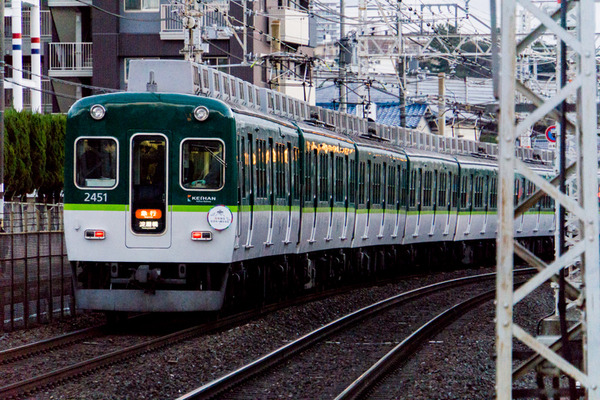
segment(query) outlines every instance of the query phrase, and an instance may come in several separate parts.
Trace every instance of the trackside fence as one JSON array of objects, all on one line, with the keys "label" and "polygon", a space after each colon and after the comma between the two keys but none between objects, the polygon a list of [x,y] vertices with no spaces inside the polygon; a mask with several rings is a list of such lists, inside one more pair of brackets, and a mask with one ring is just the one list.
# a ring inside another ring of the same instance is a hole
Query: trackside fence
[{"label": "trackside fence", "polygon": [[5,202],[3,232],[0,232],[0,332],[13,330],[17,328],[27,327],[32,323],[46,323],[54,319],[74,315],[75,311],[70,268],[67,260],[64,239],[63,204],[44,204]]}]

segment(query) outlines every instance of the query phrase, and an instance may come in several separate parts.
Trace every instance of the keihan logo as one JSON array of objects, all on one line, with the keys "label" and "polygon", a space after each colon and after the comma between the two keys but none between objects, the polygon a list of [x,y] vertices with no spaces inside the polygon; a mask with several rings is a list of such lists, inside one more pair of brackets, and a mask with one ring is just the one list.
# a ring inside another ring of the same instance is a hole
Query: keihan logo
[{"label": "keihan logo", "polygon": [[195,196],[188,194],[187,197],[187,202],[205,203],[210,202],[216,201],[216,197],[212,196]]}]

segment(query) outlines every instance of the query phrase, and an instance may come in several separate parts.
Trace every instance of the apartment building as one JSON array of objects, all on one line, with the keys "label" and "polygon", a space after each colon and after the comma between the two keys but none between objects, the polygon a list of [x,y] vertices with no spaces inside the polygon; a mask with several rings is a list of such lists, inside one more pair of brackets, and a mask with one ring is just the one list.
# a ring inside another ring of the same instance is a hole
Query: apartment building
[{"label": "apartment building", "polygon": [[133,59],[183,59],[182,50],[189,32],[183,25],[184,10],[192,4],[203,14],[198,19],[200,29],[195,31],[195,44],[201,39],[205,43],[201,61],[215,66],[235,76],[260,86],[273,88],[285,93],[314,103],[314,90],[309,91],[316,22],[308,16],[309,0],[221,0],[188,2],[159,0],[73,0],[47,0],[47,14],[50,27],[46,42],[42,47],[44,69],[49,77],[50,91],[56,93],[52,100],[54,112],[66,112],[73,102],[82,97],[107,91],[126,90],[128,81],[128,64]]}]

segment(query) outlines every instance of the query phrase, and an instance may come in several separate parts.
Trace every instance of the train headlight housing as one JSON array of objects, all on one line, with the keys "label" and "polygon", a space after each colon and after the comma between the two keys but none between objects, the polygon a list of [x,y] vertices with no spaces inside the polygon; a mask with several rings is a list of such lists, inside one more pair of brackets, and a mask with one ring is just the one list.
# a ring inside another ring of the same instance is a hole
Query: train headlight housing
[{"label": "train headlight housing", "polygon": [[100,120],[104,117],[106,112],[105,108],[101,105],[99,104],[95,104],[97,105],[93,105],[90,109],[90,116],[95,120]]},{"label": "train headlight housing", "polygon": [[209,111],[206,107],[202,106],[199,106],[194,109],[194,116],[197,120],[201,122],[206,120],[209,116]]}]

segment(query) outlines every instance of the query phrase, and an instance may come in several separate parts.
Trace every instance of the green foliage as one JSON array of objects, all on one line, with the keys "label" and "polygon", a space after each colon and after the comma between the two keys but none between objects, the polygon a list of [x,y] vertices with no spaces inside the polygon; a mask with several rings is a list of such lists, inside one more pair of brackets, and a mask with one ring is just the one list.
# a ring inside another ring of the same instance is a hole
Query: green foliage
[{"label": "green foliage", "polygon": [[5,190],[5,198],[9,200],[18,197],[24,196],[37,190],[43,201],[56,201],[63,184],[63,177],[64,151],[63,147],[66,123],[66,117],[62,115],[49,115],[35,114],[28,111],[17,112],[13,109],[9,109],[4,114],[5,131],[5,172],[4,176]]}]

